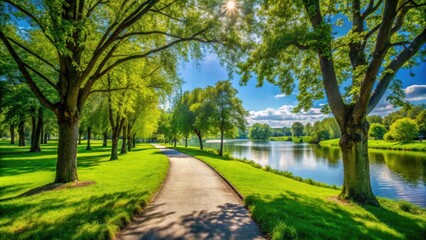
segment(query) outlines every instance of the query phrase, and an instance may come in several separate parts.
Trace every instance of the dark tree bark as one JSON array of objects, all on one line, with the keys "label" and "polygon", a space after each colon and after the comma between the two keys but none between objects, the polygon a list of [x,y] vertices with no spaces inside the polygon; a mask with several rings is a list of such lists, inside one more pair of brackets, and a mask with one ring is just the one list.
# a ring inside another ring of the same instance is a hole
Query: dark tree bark
[{"label": "dark tree bark", "polygon": [[174,147],[176,148],[176,143],[177,141],[176,136],[173,140]]},{"label": "dark tree bark", "polygon": [[88,133],[87,138],[88,138],[87,141],[87,145],[86,150],[92,150],[91,145],[91,127],[88,127],[87,129]]},{"label": "dark tree bark", "polygon": [[122,130],[122,136],[123,136],[121,149],[120,153],[122,154],[126,154],[127,152],[127,126],[125,125]]},{"label": "dark tree bark", "polygon": [[21,120],[18,125],[18,146],[25,146],[25,121]]},{"label": "dark tree bark", "polygon": [[219,156],[223,156],[223,147],[224,133],[223,129],[221,129],[220,132],[221,136],[220,137],[221,139],[219,152]]},{"label": "dark tree bark", "polygon": [[103,145],[101,146],[106,147],[107,147],[108,132],[105,130],[103,133]]},{"label": "dark tree bark", "polygon": [[40,135],[40,144],[44,144],[44,121],[41,122]]},{"label": "dark tree bark", "polygon": [[78,134],[78,145],[81,145],[81,141],[83,133],[83,130],[80,128],[79,127]]},{"label": "dark tree bark", "polygon": [[15,124],[10,124],[10,128],[9,128],[11,139],[10,144],[15,144]]},{"label": "dark tree bark", "polygon": [[38,112],[38,116],[37,119],[34,115],[32,118],[32,126],[31,143],[30,152],[39,152],[41,151],[40,144],[41,135],[43,118],[43,113],[41,108],[39,108]]},{"label": "dark tree bark", "polygon": [[110,160],[117,160],[118,158],[118,140],[119,136],[118,135],[120,134],[118,134],[113,131],[112,136],[112,140],[111,155]]},{"label": "dark tree bark", "polygon": [[133,142],[133,148],[137,147],[136,146],[136,133],[134,133],[133,136],[132,140]]},{"label": "dark tree bark", "polygon": [[194,129],[194,131],[196,134],[199,140],[200,150],[203,150],[203,148],[202,135],[201,131],[200,131],[196,129]]},{"label": "dark tree bark", "polygon": [[70,114],[65,111],[59,111],[57,115],[58,119],[59,136],[58,145],[58,156],[56,166],[56,174],[55,183],[64,183],[78,181],[77,172],[77,141],[79,134],[79,115],[77,111],[74,116],[70,116]]},{"label": "dark tree bark", "polygon": [[185,148],[187,148],[188,138],[188,136],[186,136],[185,139]]},{"label": "dark tree bark", "polygon": [[344,178],[343,187],[339,197],[343,199],[347,199],[362,203],[373,205],[379,205],[373,193],[370,182],[370,176],[368,156],[368,134],[369,126],[368,122],[365,118],[360,122],[354,122],[349,119],[342,132],[342,135],[340,139],[340,146],[342,153],[344,168]]},{"label": "dark tree bark", "polygon": [[49,138],[49,134],[46,130],[44,134],[43,144],[47,144],[47,142]]},{"label": "dark tree bark", "polygon": [[127,151],[129,151],[130,153],[132,146],[132,140],[131,129],[128,125],[127,130]]}]

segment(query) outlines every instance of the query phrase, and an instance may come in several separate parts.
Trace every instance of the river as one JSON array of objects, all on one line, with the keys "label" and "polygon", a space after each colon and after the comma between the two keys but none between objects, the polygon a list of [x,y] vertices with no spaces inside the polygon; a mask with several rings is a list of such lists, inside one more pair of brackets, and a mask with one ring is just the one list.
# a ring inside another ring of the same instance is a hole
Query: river
[{"label": "river", "polygon": [[[332,185],[341,186],[343,182],[343,165],[339,148],[320,147],[319,145],[311,144],[275,141],[265,142],[252,142],[245,140],[230,140],[225,142],[224,147],[224,151],[228,152],[236,158],[245,158],[256,162],[264,166],[268,165],[272,168],[292,172],[294,176],[299,176]],[[426,208],[426,152],[420,152],[383,150],[369,149],[371,182],[374,194],[378,196],[396,199],[402,199]],[[206,148],[218,149],[219,145],[218,141],[210,140],[205,143]],[[193,143],[190,145],[197,145],[197,143]]]}]

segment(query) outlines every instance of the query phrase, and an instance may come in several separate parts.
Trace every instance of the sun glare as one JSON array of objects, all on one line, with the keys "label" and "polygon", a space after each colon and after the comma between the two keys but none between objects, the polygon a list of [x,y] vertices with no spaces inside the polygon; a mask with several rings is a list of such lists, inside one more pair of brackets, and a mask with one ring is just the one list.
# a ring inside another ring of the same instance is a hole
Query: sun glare
[{"label": "sun glare", "polygon": [[229,0],[224,4],[223,8],[226,13],[231,14],[235,13],[237,9],[237,2],[234,0]]}]

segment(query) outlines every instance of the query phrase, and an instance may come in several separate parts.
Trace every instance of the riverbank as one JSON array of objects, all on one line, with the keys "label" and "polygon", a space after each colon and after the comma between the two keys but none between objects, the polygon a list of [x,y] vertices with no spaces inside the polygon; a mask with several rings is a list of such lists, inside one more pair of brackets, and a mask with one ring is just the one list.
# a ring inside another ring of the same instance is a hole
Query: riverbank
[{"label": "riverbank", "polygon": [[[369,140],[368,143],[368,147],[371,148],[377,149],[392,150],[396,150],[417,151],[426,151],[426,141],[421,142],[417,141],[406,143],[398,142],[394,142],[383,140]],[[319,145],[327,147],[339,147],[339,139],[332,139],[330,140],[320,141]]]},{"label": "riverbank", "polygon": [[188,148],[178,147],[176,149],[199,159],[210,165],[229,181],[245,198],[245,204],[250,210],[254,219],[259,225],[262,231],[266,233],[273,239],[422,239],[426,232],[426,210],[405,202],[379,198],[381,208],[366,206],[362,206],[337,200],[338,190],[310,185],[306,183],[301,182],[257,168],[245,163],[221,157],[209,152],[199,150],[195,148]]},{"label": "riverbank", "polygon": [[129,222],[133,215],[142,209],[158,189],[165,178],[168,167],[167,157],[148,144],[138,144],[137,148],[127,154],[120,154],[118,160],[109,161],[110,147],[101,147],[102,141],[92,140],[92,151],[85,151],[85,144],[78,146],[78,171],[79,181],[92,184],[84,187],[76,187],[71,184],[59,187],[54,190],[41,192],[37,191],[24,197],[18,197],[22,194],[53,182],[55,174],[56,152],[57,141],[41,145],[42,153],[28,153],[29,147],[19,147],[0,140],[0,187],[1,191],[0,204],[1,219],[0,224],[0,239],[111,239]]}]

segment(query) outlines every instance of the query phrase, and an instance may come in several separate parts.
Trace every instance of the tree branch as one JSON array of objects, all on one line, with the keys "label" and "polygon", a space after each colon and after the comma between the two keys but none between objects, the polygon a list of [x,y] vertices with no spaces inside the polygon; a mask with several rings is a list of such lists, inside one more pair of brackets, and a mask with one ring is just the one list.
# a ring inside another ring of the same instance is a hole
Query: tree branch
[{"label": "tree branch", "polygon": [[56,71],[59,72],[59,70],[55,68],[55,66],[51,63],[34,52],[18,42],[12,38],[11,37],[7,37],[11,42],[23,49],[32,55],[45,63],[51,67]]},{"label": "tree branch", "polygon": [[38,87],[33,80],[31,76],[27,70],[25,66],[25,64],[22,60],[18,55],[13,47],[7,38],[4,34],[0,29],[0,38],[3,42],[8,51],[11,55],[17,64],[20,71],[33,92],[43,105],[44,105],[51,110],[56,113],[57,109],[54,104],[49,101],[43,93]]},{"label": "tree branch", "polygon": [[368,7],[367,8],[362,15],[361,18],[366,19],[368,16],[376,11],[382,3],[383,1],[384,0],[379,0],[375,6],[374,4],[374,0],[370,0],[369,3]]},{"label": "tree branch", "polygon": [[90,94],[97,93],[107,93],[117,91],[126,90],[133,89],[129,86],[127,86],[122,88],[106,89],[97,89],[90,91]]},{"label": "tree branch", "polygon": [[179,19],[170,15],[155,9],[156,10],[152,9],[149,11],[153,12],[158,13],[171,19],[175,20],[179,22],[185,23],[186,21],[182,19]]},{"label": "tree branch", "polygon": [[422,33],[417,36],[411,43],[408,47],[403,50],[398,56],[394,58],[388,66],[384,70],[380,80],[373,92],[370,99],[368,106],[368,113],[370,113],[376,106],[386,91],[391,81],[397,72],[411,57],[415,55],[426,42],[426,29],[424,29]]},{"label": "tree branch", "polygon": [[55,84],[48,78],[43,74],[26,63],[23,63],[24,65],[43,79],[51,86],[55,89],[58,90],[59,90],[58,86]]}]

